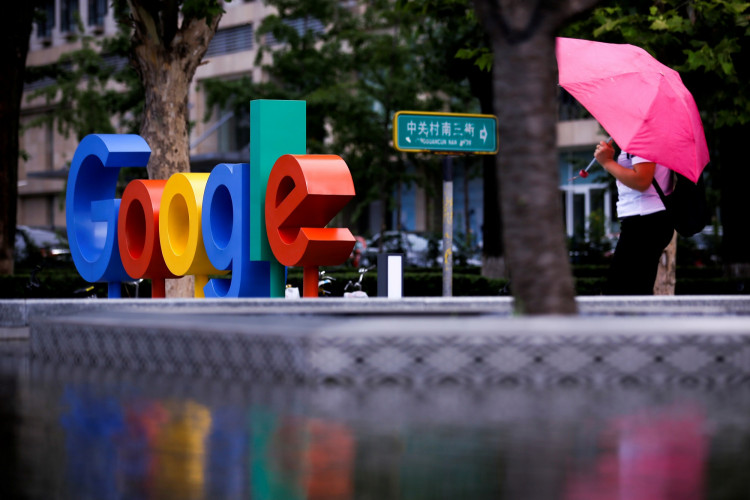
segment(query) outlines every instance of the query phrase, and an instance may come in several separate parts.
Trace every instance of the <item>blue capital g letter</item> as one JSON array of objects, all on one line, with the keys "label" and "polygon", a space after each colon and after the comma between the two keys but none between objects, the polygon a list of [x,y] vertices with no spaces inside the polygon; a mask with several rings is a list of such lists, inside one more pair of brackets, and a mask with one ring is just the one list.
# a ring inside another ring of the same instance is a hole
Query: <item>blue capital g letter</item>
[{"label": "blue capital g letter", "polygon": [[87,282],[108,282],[108,297],[115,298],[121,297],[120,282],[129,278],[123,267],[118,246],[117,223],[120,199],[115,198],[119,170],[123,167],[146,167],[151,151],[145,140],[138,135],[124,134],[87,135],[79,144],[73,157],[70,169],[66,194],[66,219],[68,238],[72,257],[78,271]]}]

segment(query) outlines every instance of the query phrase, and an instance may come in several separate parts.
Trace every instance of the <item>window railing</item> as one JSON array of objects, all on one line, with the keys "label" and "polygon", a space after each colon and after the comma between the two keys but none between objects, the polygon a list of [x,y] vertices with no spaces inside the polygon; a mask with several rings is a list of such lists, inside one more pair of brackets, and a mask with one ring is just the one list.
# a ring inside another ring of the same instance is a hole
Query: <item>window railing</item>
[{"label": "window railing", "polygon": [[592,118],[591,114],[571,95],[559,86],[558,99],[558,117],[559,121],[569,121],[587,119]]},{"label": "window railing", "polygon": [[76,19],[79,13],[79,4],[78,0],[62,0],[60,10],[60,29],[62,33],[73,33],[76,29]]},{"label": "window railing", "polygon": [[206,57],[210,57],[249,50],[253,47],[253,24],[244,24],[246,25],[237,26],[218,30],[210,43],[206,53]]},{"label": "window railing", "polygon": [[88,0],[88,26],[103,28],[105,19],[107,12],[107,0]]},{"label": "window railing", "polygon": [[44,40],[51,39],[53,30],[55,25],[55,4],[54,0],[45,0],[42,6],[42,13],[41,17],[37,22],[37,37]]}]

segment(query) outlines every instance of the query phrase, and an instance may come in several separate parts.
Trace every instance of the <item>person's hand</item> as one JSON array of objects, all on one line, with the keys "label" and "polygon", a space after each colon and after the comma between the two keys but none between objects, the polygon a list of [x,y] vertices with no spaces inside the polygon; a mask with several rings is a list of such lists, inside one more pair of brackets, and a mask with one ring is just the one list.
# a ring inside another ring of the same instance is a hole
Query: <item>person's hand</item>
[{"label": "person's hand", "polygon": [[594,157],[600,165],[605,166],[608,161],[613,161],[615,152],[612,146],[612,139],[608,142],[602,141],[597,145],[594,153]]}]

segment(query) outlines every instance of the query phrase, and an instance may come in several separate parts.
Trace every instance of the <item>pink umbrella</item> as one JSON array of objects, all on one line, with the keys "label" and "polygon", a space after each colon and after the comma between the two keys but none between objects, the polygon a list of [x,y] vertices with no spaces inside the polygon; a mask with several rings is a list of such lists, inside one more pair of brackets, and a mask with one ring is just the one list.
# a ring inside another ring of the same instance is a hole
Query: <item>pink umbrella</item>
[{"label": "pink umbrella", "polygon": [[559,83],[589,111],[622,149],[665,166],[696,182],[709,160],[709,156],[702,124],[696,104],[677,72],[659,62],[641,48],[627,44],[614,44],[567,38],[557,38],[557,57],[559,72]]}]

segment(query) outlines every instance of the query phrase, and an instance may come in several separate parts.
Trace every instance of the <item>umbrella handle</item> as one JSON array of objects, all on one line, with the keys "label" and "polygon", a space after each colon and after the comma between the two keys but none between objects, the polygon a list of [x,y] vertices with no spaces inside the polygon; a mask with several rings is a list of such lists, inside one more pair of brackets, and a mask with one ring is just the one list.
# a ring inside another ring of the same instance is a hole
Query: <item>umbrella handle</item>
[{"label": "umbrella handle", "polygon": [[589,163],[587,167],[585,167],[584,171],[586,172],[597,162],[596,158],[593,158],[590,163]]},{"label": "umbrella handle", "polygon": [[[586,172],[597,162],[596,158],[593,158],[586,168],[583,170]],[[609,143],[612,141],[612,137],[611,136],[605,141],[608,143]]]}]

